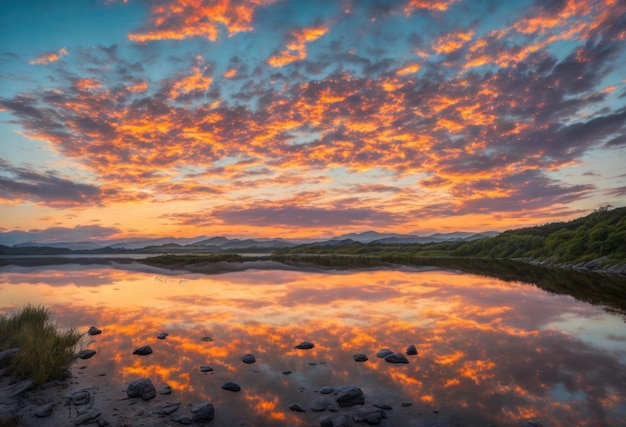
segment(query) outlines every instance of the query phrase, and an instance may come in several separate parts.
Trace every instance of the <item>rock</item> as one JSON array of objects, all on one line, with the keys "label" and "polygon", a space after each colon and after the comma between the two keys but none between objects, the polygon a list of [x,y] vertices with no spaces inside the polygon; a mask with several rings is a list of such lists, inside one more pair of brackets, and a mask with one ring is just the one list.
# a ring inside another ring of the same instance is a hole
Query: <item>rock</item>
[{"label": "rock", "polygon": [[321,388],[320,391],[321,394],[329,394],[333,393],[334,389],[334,387],[330,386],[325,386]]},{"label": "rock", "polygon": [[291,403],[288,407],[291,411],[298,412],[306,412],[306,410],[302,408],[299,404],[295,403]]},{"label": "rock", "polygon": [[319,421],[320,423],[320,427],[334,427],[334,426],[333,422],[330,417],[326,416],[322,417]]},{"label": "rock", "polygon": [[79,416],[74,420],[74,426],[78,426],[82,424],[90,424],[94,422],[101,414],[99,410],[94,408],[90,410],[90,411]]},{"label": "rock", "polygon": [[402,403],[401,401],[401,406],[404,407],[409,407],[413,405],[412,402],[407,401],[403,401]]},{"label": "rock", "polygon": [[405,355],[401,353],[395,353],[387,355],[384,359],[389,363],[396,364],[408,364],[409,362]]},{"label": "rock", "polygon": [[209,422],[213,420],[215,415],[215,410],[213,404],[209,403],[202,403],[196,405],[191,409],[192,417],[192,421],[197,422]]},{"label": "rock", "polygon": [[92,357],[96,354],[96,351],[92,349],[85,349],[80,351],[77,353],[77,357],[81,359],[88,359]]},{"label": "rock", "polygon": [[393,352],[393,351],[389,349],[385,348],[386,349],[382,349],[377,352],[376,355],[379,358],[384,358],[389,355],[394,353]]},{"label": "rock", "polygon": [[140,397],[144,400],[150,400],[156,396],[156,390],[151,380],[147,378],[141,378],[143,379],[136,380],[129,384],[127,391],[127,395],[132,398],[136,397]]},{"label": "rock", "polygon": [[210,366],[206,365],[205,365],[201,365],[200,367],[200,371],[203,372],[211,372],[215,370]]},{"label": "rock", "polygon": [[11,349],[7,349],[0,352],[0,364],[5,364],[9,362],[15,355],[20,350],[17,348],[9,348]]},{"label": "rock", "polygon": [[49,403],[44,405],[39,406],[35,409],[34,413],[37,418],[45,418],[50,416],[54,408],[54,404],[53,403]]},{"label": "rock", "polygon": [[157,335],[157,338],[162,340],[167,338],[168,335],[169,337],[169,334],[164,332],[162,332]]},{"label": "rock", "polygon": [[358,353],[353,355],[353,360],[354,358],[355,362],[363,362],[368,361],[368,356],[362,353]]},{"label": "rock", "polygon": [[143,346],[136,348],[133,353],[133,354],[138,355],[142,355],[140,356],[152,354],[153,352],[152,348],[149,346]]},{"label": "rock", "polygon": [[310,342],[306,341],[304,341],[302,342],[293,348],[300,349],[310,349],[314,348],[314,344]]},{"label": "rock", "polygon": [[172,389],[169,385],[165,385],[159,392],[159,394],[166,395],[168,395],[172,393]]},{"label": "rock", "polygon": [[418,352],[415,346],[416,345],[410,345],[408,346],[406,352],[407,355],[417,355],[418,353]]},{"label": "rock", "polygon": [[340,415],[342,416],[337,417],[332,420],[333,424],[333,427],[349,427],[349,420],[347,416],[343,415]]},{"label": "rock", "polygon": [[102,331],[94,326],[91,326],[88,331],[88,335],[94,336],[92,335],[98,335],[102,333]]},{"label": "rock", "polygon": [[364,404],[364,396],[363,392],[359,387],[351,385],[346,385],[348,386],[343,386],[336,391],[335,394],[339,406],[343,407],[347,407],[356,405],[360,405]]},{"label": "rock", "polygon": [[213,338],[209,336],[206,336],[200,339],[202,340],[200,341],[207,342],[213,341]]},{"label": "rock", "polygon": [[373,404],[374,407],[385,410],[391,410],[393,409],[390,405],[386,404],[382,404],[378,403],[380,404]]},{"label": "rock", "polygon": [[310,408],[312,411],[317,412],[321,412],[326,410],[330,404],[331,402],[326,398],[322,397],[316,399],[311,403]]},{"label": "rock", "polygon": [[241,390],[241,386],[233,382],[228,382],[223,385],[222,384],[222,389],[229,391],[235,392],[239,392]]},{"label": "rock", "polygon": [[247,364],[251,364],[256,362],[256,359],[254,355],[250,354],[245,354],[242,358],[241,360],[245,363]]},{"label": "rock", "polygon": [[193,422],[192,418],[186,415],[182,414],[172,414],[171,416],[170,414],[170,419],[175,422],[177,422],[184,425],[191,425]]},{"label": "rock", "polygon": [[284,375],[289,375],[293,372],[290,370],[286,370],[281,373]]},{"label": "rock", "polygon": [[72,403],[77,406],[84,405],[90,402],[91,398],[89,391],[85,390],[81,390],[73,393],[69,396],[69,401],[70,399]]},{"label": "rock", "polygon": [[161,415],[169,415],[178,410],[181,404],[181,402],[170,402],[159,406],[157,409],[157,413]]},{"label": "rock", "polygon": [[352,417],[355,422],[360,423],[364,422],[369,425],[378,425],[382,422],[383,416],[384,411],[380,409],[371,407],[367,407],[354,410]]}]

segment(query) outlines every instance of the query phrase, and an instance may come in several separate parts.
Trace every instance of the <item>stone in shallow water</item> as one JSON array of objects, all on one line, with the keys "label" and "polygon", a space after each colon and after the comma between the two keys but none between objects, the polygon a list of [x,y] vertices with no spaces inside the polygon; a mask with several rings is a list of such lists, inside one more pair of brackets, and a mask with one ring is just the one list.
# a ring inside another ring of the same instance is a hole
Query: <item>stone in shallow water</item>
[{"label": "stone in shallow water", "polygon": [[208,422],[214,419],[215,414],[215,410],[213,404],[209,403],[202,403],[194,406],[191,411],[192,413],[192,420],[195,422]]},{"label": "stone in shallow water", "polygon": [[251,364],[256,362],[256,359],[254,355],[250,354],[245,354],[242,358],[241,360],[245,363],[247,364]]},{"label": "stone in shallow water", "polygon": [[72,393],[69,397],[73,404],[77,406],[86,404],[90,402],[91,398],[89,391],[85,390],[83,390]]},{"label": "stone in shallow water", "polygon": [[383,349],[382,349],[377,352],[376,355],[379,358],[384,358],[389,355],[394,353],[393,352],[393,351],[387,348]]},{"label": "stone in shallow water", "polygon": [[297,403],[290,403],[288,407],[291,411],[298,412],[306,412],[306,410],[301,407],[302,406]]},{"label": "stone in shallow water", "polygon": [[320,427],[334,427],[334,426],[333,422],[330,417],[326,416],[322,417],[319,421],[320,423]]},{"label": "stone in shallow water", "polygon": [[96,327],[95,326],[91,326],[89,330],[88,329],[88,334],[91,335],[97,335],[102,333],[102,331]]},{"label": "stone in shallow water", "polygon": [[45,418],[50,416],[54,408],[54,404],[53,403],[49,403],[44,405],[38,406],[35,410],[35,416],[38,418]]},{"label": "stone in shallow water", "polygon": [[297,349],[310,349],[314,348],[314,344],[310,342],[306,341],[304,341],[302,342],[296,346],[294,347]]},{"label": "stone in shallow water", "polygon": [[151,347],[146,345],[147,346],[142,346],[135,349],[133,353],[133,354],[142,356],[144,355],[148,355],[153,353],[153,351]]},{"label": "stone in shallow water", "polygon": [[351,385],[346,385],[348,386],[343,386],[336,391],[335,394],[339,406],[343,407],[347,407],[357,405],[362,405],[364,402],[364,396],[363,392],[359,387]]},{"label": "stone in shallow water", "polygon": [[86,349],[79,351],[80,352],[76,355],[81,359],[88,359],[92,357],[96,354],[96,351],[92,349]]},{"label": "stone in shallow water", "polygon": [[281,373],[284,375],[289,375],[293,372],[290,370],[286,370]]},{"label": "stone in shallow water", "polygon": [[222,384],[222,389],[229,391],[238,392],[241,390],[241,386],[233,382],[228,382],[223,385]]},{"label": "stone in shallow water", "polygon": [[170,402],[159,406],[157,409],[157,413],[161,415],[169,415],[178,410],[181,404],[181,402]]},{"label": "stone in shallow water", "polygon": [[413,403],[408,401],[403,401],[402,403],[401,401],[401,406],[404,407],[409,407],[413,405]]},{"label": "stone in shallow water", "polygon": [[393,364],[408,364],[409,362],[405,355],[401,353],[395,353],[388,355],[385,357],[385,361],[386,361]]},{"label": "stone in shallow water", "polygon": [[151,380],[147,378],[141,378],[143,379],[136,380],[130,383],[127,390],[127,395],[132,398],[136,397],[140,397],[144,400],[150,400],[156,396],[156,390]]},{"label": "stone in shallow water", "polygon": [[417,355],[418,353],[418,352],[415,345],[410,345],[407,347],[406,354],[409,355]]},{"label": "stone in shallow water", "polygon": [[329,406],[331,402],[326,398],[322,397],[316,399],[311,403],[310,408],[312,411],[317,412],[321,412],[326,410]]},{"label": "stone in shallow water", "polygon": [[202,338],[201,341],[206,342],[214,341],[213,340],[213,338],[209,336],[206,336]]},{"label": "stone in shallow water", "polygon": [[162,340],[167,338],[168,335],[169,337],[169,334],[164,332],[162,332],[157,335],[157,338]]},{"label": "stone in shallow water", "polygon": [[321,394],[329,394],[333,393],[334,389],[334,387],[330,386],[325,386],[321,388],[320,391]]},{"label": "stone in shallow water", "polygon": [[391,410],[393,409],[390,405],[382,403],[377,403],[373,404],[374,407],[385,410]]},{"label": "stone in shallow water", "polygon": [[353,359],[357,362],[363,362],[368,361],[368,356],[362,353],[358,353],[353,355]]},{"label": "stone in shallow water", "polygon": [[172,393],[172,389],[169,385],[165,385],[159,392],[159,394],[166,395],[168,395]]},{"label": "stone in shallow water", "polygon": [[369,425],[379,425],[384,417],[384,413],[381,409],[375,408],[368,407],[364,408],[359,408],[353,411],[353,420],[358,423],[362,423],[364,422]]},{"label": "stone in shallow water", "polygon": [[203,372],[212,372],[214,370],[211,366],[205,365],[201,365],[200,367],[200,371]]},{"label": "stone in shallow water", "polygon": [[184,425],[190,425],[194,422],[193,421],[189,416],[183,414],[178,414],[178,413],[170,415],[170,419],[173,421],[177,422]]}]

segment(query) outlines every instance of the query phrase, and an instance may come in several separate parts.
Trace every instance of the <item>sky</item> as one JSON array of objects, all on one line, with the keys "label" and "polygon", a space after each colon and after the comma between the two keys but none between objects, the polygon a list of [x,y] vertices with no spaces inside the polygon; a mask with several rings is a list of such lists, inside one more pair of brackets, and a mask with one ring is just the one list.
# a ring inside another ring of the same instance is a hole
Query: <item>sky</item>
[{"label": "sky", "polygon": [[311,1],[277,0],[23,0],[0,3],[0,231],[50,231],[51,239],[221,235],[232,237],[328,237],[369,230],[419,235],[457,231],[497,231],[577,218],[606,205],[625,206],[626,178],[626,1],[322,0]]}]

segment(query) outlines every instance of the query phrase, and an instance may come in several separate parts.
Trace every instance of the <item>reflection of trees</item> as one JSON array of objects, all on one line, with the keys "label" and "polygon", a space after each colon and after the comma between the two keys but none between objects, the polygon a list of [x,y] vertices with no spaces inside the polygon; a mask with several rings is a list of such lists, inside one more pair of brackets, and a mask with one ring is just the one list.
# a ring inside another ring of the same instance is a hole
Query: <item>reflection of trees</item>
[{"label": "reflection of trees", "polygon": [[[107,293],[104,285],[96,295],[79,289],[76,302],[54,306],[60,323],[78,325],[96,325],[104,331],[90,347],[98,349],[97,357],[81,362],[94,375],[107,372],[106,380],[117,387],[140,377],[150,377],[158,387],[167,383],[175,389],[171,399],[191,403],[208,400],[216,405],[216,419],[226,425],[237,425],[245,416],[265,425],[314,425],[320,413],[295,414],[288,410],[289,403],[298,402],[307,407],[319,394],[314,391],[328,385],[356,384],[365,391],[367,403],[388,403],[396,408],[388,414],[396,425],[405,425],[420,414],[437,409],[442,415],[455,414],[467,424],[513,425],[535,417],[545,425],[566,426],[585,418],[590,424],[619,426],[624,409],[618,405],[626,399],[626,371],[617,354],[604,351],[558,330],[542,327],[571,309],[579,316],[596,316],[598,311],[585,305],[550,295],[536,288],[501,282],[495,279],[442,272],[407,273],[376,271],[337,275],[284,272],[261,272],[265,279],[248,286],[236,276],[186,279],[185,286],[155,284],[151,276],[131,273],[108,286],[119,288],[120,295]],[[416,344],[420,354],[409,357],[410,365],[393,366],[374,356],[384,346],[403,352],[408,344]],[[144,357],[131,355],[134,347],[150,344],[155,353]],[[225,392],[220,386],[230,380],[243,386],[240,393]],[[127,297],[140,286],[151,294],[143,300]],[[293,347],[304,339],[316,343],[312,350],[298,350]],[[254,353],[258,362],[249,366],[239,360],[244,353]],[[364,363],[353,362],[352,353],[365,352],[371,360]],[[206,364],[214,368],[213,373],[200,373],[199,366]],[[414,401],[413,408],[399,408],[400,401]],[[170,332],[165,341],[155,338],[160,331]],[[215,341],[201,342],[201,337],[211,335]],[[288,369],[294,372],[287,376],[281,373]]]}]

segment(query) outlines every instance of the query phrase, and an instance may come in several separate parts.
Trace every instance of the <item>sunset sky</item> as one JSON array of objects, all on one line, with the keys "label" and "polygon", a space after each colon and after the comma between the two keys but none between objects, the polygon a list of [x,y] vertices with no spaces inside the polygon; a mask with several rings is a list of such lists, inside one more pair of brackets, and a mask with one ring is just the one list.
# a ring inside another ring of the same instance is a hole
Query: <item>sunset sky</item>
[{"label": "sunset sky", "polygon": [[331,0],[22,0],[1,2],[0,25],[0,231],[47,229],[61,240],[134,236],[325,237],[369,230],[426,235],[434,232],[502,230],[579,217],[607,204],[625,206],[626,187],[626,1]]}]

